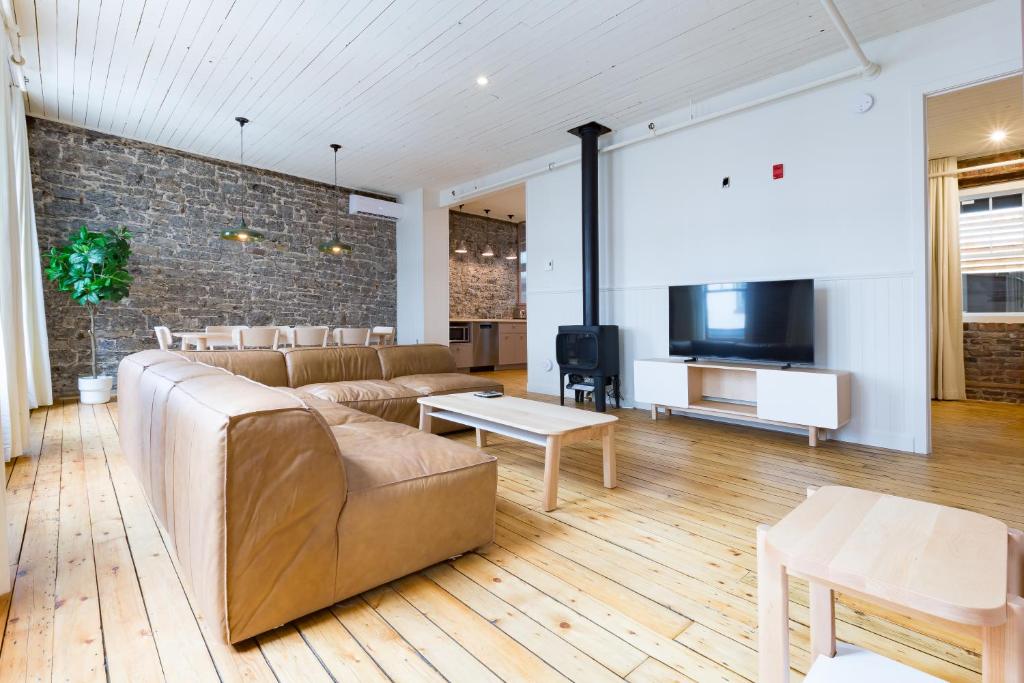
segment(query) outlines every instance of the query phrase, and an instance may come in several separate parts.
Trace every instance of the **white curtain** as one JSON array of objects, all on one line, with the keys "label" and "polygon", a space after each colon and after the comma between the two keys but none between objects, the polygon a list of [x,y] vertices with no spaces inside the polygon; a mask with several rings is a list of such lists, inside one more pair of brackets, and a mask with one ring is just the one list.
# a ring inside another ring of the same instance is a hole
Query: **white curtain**
[{"label": "white curtain", "polygon": [[[42,291],[41,269],[32,195],[26,122],[22,92],[12,85],[7,66],[0,66],[0,176],[0,330],[0,426],[5,461],[24,453],[29,443],[29,410],[52,403],[51,378]],[[9,55],[7,36],[3,35],[0,54]]]},{"label": "white curtain", "polygon": [[966,398],[962,319],[962,294],[959,239],[959,212],[960,208],[956,157],[929,160],[929,237],[931,265],[930,272],[932,397],[936,399],[953,400]]}]

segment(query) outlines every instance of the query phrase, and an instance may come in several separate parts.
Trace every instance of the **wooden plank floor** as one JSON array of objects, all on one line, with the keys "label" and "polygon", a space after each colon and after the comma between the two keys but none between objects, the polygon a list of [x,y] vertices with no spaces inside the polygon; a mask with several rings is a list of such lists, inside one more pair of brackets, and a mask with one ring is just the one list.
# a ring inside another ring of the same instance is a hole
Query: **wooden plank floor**
[{"label": "wooden plank floor", "polygon": [[[652,422],[646,412],[623,410],[617,436],[620,488],[602,489],[600,443],[574,445],[563,452],[560,508],[548,514],[539,510],[543,449],[496,438],[488,450],[500,458],[497,541],[486,549],[420,572],[289,624],[236,648],[225,644],[192,608],[165,540],[118,449],[116,404],[92,407],[68,401],[32,413],[32,454],[6,467],[13,592],[0,600],[5,625],[0,656],[0,680],[224,681],[441,681],[548,680],[753,681],[756,668],[755,525],[776,520],[802,499],[807,485],[848,484],[976,510],[1024,528],[1024,407],[970,402],[935,405],[935,455],[927,458],[829,442],[811,450],[803,437],[676,417]],[[840,639],[876,650],[950,681],[979,681],[978,643],[844,600],[838,609]],[[796,582],[791,597],[794,681],[808,667],[807,588]],[[523,393],[523,373],[496,373],[512,393]]]}]

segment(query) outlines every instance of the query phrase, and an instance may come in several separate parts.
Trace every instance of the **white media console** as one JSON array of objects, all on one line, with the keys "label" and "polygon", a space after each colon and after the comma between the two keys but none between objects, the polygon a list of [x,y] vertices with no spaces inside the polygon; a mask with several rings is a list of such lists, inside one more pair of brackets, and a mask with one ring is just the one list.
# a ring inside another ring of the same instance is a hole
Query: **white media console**
[{"label": "white media console", "polygon": [[686,362],[682,359],[647,359],[634,361],[634,394],[636,402],[649,403],[652,407],[652,419],[657,419],[658,408],[664,408],[670,416],[673,409],[692,413],[750,421],[755,423],[807,428],[810,446],[817,446],[818,429],[836,430],[850,420],[850,376],[849,372],[805,367],[780,368],[765,365],[709,361]]}]

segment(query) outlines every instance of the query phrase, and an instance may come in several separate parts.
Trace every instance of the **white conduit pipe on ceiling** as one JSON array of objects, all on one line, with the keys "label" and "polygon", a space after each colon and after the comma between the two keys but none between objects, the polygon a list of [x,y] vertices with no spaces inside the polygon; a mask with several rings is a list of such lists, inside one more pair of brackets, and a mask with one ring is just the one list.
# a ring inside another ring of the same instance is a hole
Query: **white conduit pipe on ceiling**
[{"label": "white conduit pipe on ceiling", "polygon": [[[861,65],[820,79],[753,100],[660,129],[651,124],[650,133],[605,146],[598,151],[603,154],[712,121],[855,77],[876,78],[882,67],[868,59],[832,0],[820,0],[831,19],[859,61]],[[580,162],[579,156],[574,157],[550,163],[540,168],[484,186],[478,186],[464,192],[451,190],[446,206],[516,184],[538,175]]]},{"label": "white conduit pipe on ceiling", "polygon": [[21,51],[20,36],[20,30],[14,18],[15,16],[11,0],[2,0],[1,6],[3,22],[11,47],[10,63],[15,77],[15,85],[23,92],[27,92],[27,86],[23,68],[25,61]]}]

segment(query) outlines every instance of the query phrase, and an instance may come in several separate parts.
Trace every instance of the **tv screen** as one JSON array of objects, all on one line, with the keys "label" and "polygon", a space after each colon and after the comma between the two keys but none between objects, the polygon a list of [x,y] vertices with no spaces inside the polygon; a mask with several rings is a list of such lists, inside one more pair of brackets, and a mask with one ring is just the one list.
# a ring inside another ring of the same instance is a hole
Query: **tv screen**
[{"label": "tv screen", "polygon": [[669,288],[670,355],[676,356],[809,364],[814,363],[814,288],[812,279],[778,281],[744,282],[675,286]]}]

